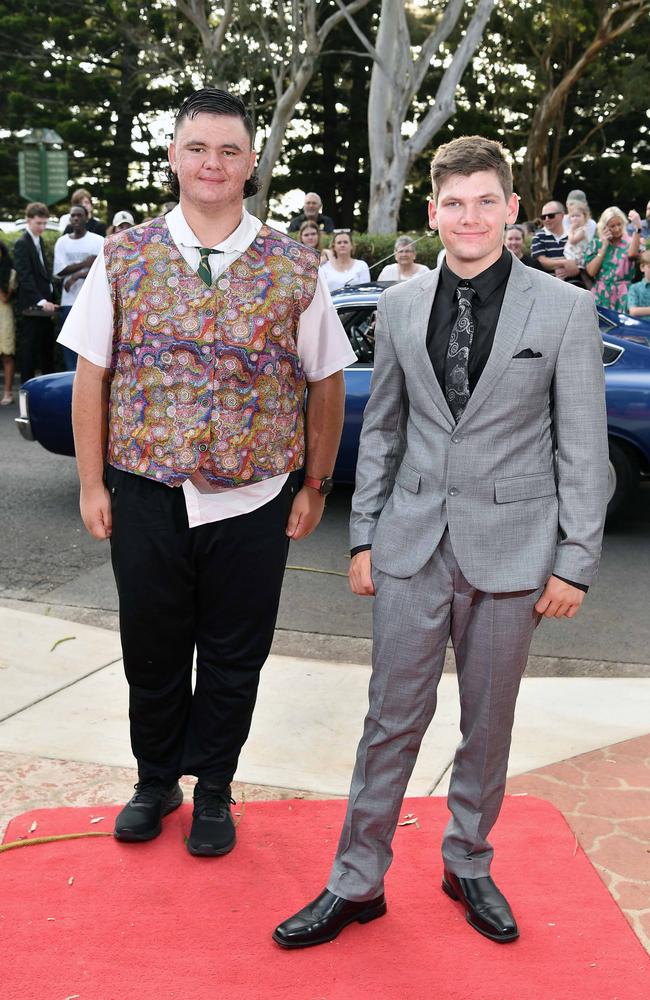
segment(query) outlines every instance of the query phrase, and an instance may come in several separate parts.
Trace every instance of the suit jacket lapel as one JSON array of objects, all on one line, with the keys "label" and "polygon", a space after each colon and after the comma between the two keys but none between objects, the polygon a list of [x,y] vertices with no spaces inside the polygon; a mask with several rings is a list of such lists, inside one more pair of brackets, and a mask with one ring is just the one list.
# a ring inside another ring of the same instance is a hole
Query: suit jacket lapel
[{"label": "suit jacket lapel", "polygon": [[447,422],[453,427],[455,422],[435,373],[427,347],[427,336],[429,319],[438,284],[439,274],[439,269],[437,268],[428,275],[415,296],[413,300],[409,317],[409,328],[413,333],[415,363],[433,403]]},{"label": "suit jacket lapel", "polygon": [[512,358],[525,327],[529,313],[533,303],[532,284],[527,274],[527,267],[515,258],[512,263],[512,269],[507,284],[494,338],[493,346],[483,371],[460,420],[459,425],[469,418],[486,400],[498,379]]}]

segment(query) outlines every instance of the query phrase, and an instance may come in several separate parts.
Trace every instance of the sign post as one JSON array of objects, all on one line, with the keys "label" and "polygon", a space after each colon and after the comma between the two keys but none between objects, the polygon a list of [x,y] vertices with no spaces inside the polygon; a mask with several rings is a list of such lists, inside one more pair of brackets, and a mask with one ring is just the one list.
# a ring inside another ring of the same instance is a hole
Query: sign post
[{"label": "sign post", "polygon": [[18,153],[19,193],[26,201],[40,201],[49,206],[64,198],[67,194],[68,176],[68,151],[63,149],[47,148],[64,143],[62,139],[53,129],[33,129],[23,140],[26,148]]}]

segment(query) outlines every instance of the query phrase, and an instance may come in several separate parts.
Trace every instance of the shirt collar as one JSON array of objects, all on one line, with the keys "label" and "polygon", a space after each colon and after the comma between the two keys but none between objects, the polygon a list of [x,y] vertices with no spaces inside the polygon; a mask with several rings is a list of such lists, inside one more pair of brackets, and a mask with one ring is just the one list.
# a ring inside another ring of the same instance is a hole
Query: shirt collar
[{"label": "shirt collar", "polygon": [[545,235],[553,237],[557,242],[567,238],[567,233],[563,233],[559,235],[556,234],[546,227],[543,227],[543,231]]},{"label": "shirt collar", "polygon": [[[225,253],[242,253],[246,251],[261,228],[262,223],[243,208],[240,224],[226,239],[214,245],[211,249],[217,249]],[[164,217],[173,240],[178,245],[195,248],[202,247],[201,243],[188,224],[182,212],[181,206],[178,205]]]},{"label": "shirt collar", "polygon": [[29,235],[37,248],[40,248],[40,236],[38,235],[33,234],[31,230],[29,229],[26,230]]},{"label": "shirt collar", "polygon": [[455,292],[460,282],[467,281],[475,291],[479,301],[484,301],[509,278],[512,265],[512,254],[504,247],[501,256],[490,266],[471,279],[462,279],[452,271],[444,259],[441,271],[441,280],[445,289],[450,295],[455,297]]}]

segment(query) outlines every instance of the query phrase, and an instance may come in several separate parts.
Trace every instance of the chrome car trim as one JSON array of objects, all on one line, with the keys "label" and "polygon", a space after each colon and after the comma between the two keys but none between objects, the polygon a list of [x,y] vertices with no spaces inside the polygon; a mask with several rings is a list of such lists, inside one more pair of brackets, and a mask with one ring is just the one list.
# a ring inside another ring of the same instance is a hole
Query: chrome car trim
[{"label": "chrome car trim", "polygon": [[617,363],[625,352],[625,348],[619,345],[615,345],[603,340],[603,353],[605,348],[607,348],[615,352],[617,352],[615,357],[611,361],[603,362],[603,367],[608,367],[612,365]]},{"label": "chrome car trim", "polygon": [[16,417],[15,422],[18,426],[18,428],[22,437],[29,441],[34,441],[35,439],[29,420],[24,418]]},{"label": "chrome car trim", "polygon": [[23,438],[29,441],[34,441],[35,437],[31,427],[29,415],[29,407],[28,392],[20,388],[19,393],[19,416],[14,419]]}]

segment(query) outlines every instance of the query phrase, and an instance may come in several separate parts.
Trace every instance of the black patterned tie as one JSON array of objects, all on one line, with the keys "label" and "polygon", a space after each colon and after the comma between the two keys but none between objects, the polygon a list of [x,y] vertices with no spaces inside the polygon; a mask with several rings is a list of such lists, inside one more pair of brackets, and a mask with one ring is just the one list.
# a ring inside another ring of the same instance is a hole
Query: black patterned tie
[{"label": "black patterned tie", "polygon": [[476,291],[466,283],[457,285],[456,293],[458,300],[458,313],[451,331],[445,363],[445,397],[456,422],[459,421],[470,397],[468,365],[470,352],[475,329],[475,323],[472,311],[472,299]]},{"label": "black patterned tie", "polygon": [[209,259],[210,254],[217,253],[222,253],[223,251],[210,248],[199,247],[200,261],[197,273],[208,287],[211,287],[212,283],[212,274]]}]

